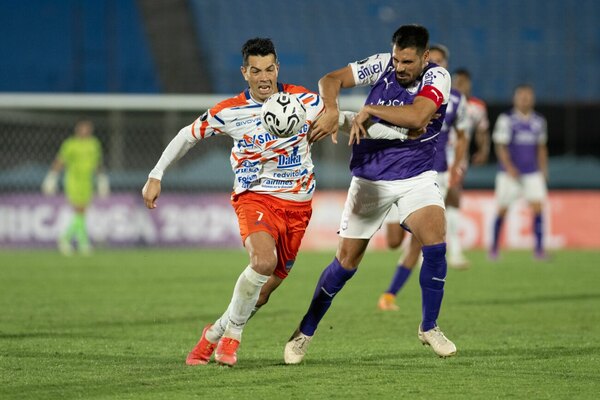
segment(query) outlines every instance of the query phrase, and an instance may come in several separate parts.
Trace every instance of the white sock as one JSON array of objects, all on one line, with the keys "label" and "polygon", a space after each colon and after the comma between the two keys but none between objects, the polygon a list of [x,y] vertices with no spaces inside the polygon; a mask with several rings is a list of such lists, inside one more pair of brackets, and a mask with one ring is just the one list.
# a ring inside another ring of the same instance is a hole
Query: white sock
[{"label": "white sock", "polygon": [[460,219],[460,210],[455,207],[449,206],[446,208],[447,228],[448,256],[451,257],[456,257],[462,255],[462,248],[459,237]]},{"label": "white sock", "polygon": [[266,283],[269,277],[258,273],[249,266],[241,274],[235,286],[232,299],[227,311],[228,315],[228,321],[223,335],[237,340],[241,339],[242,331],[250,316],[254,308],[259,297],[262,286]]},{"label": "white sock", "polygon": [[225,331],[229,319],[229,315],[230,305],[220,318],[216,320],[212,327],[206,332],[206,337],[209,341],[213,343],[217,343],[223,335]]}]

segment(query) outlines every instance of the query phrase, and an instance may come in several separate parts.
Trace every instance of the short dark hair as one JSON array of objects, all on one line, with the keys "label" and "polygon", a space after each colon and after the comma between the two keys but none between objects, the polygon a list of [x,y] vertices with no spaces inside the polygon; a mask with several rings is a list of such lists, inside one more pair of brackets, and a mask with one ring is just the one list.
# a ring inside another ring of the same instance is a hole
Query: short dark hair
[{"label": "short dark hair", "polygon": [[277,63],[277,56],[274,44],[270,38],[262,38],[256,37],[245,42],[243,46],[241,51],[243,59],[243,65],[246,66],[248,65],[248,56],[265,56],[273,54]]},{"label": "short dark hair", "polygon": [[420,25],[413,24],[411,25],[404,25],[397,29],[392,38],[392,45],[396,45],[400,49],[410,48],[412,47],[416,48],[418,53],[421,54],[428,48],[429,34],[426,28]]},{"label": "short dark hair", "polygon": [[460,75],[464,76],[470,80],[471,80],[471,75],[469,71],[465,68],[459,68],[454,71],[453,75]]},{"label": "short dark hair", "polygon": [[445,59],[448,60],[449,60],[450,54],[449,49],[445,46],[441,44],[437,43],[438,44],[432,44],[429,48],[430,52],[432,50],[436,50],[442,53]]}]

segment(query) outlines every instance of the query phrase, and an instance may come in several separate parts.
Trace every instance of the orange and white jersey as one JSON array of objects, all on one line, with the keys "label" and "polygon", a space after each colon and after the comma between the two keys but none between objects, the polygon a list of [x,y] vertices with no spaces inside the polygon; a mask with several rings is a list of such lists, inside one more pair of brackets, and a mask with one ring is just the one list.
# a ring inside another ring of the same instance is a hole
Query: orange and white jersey
[{"label": "orange and white jersey", "polygon": [[[467,146],[469,146],[471,139],[478,130],[489,130],[489,121],[487,111],[487,107],[484,101],[478,98],[472,96],[467,99],[463,127],[467,140]],[[449,146],[454,146],[456,142],[456,132],[454,128],[452,128],[450,134]],[[449,154],[449,158],[448,163],[453,162],[453,156]],[[465,155],[465,163],[468,164],[468,151]]]},{"label": "orange and white jersey", "polygon": [[487,112],[487,108],[485,102],[475,97],[469,97],[467,101],[466,116],[468,123],[468,127],[465,131],[468,140],[479,130],[485,130],[489,129],[489,121]]},{"label": "orange and white jersey", "polygon": [[239,194],[246,191],[268,194],[292,201],[305,201],[311,198],[316,185],[310,148],[307,138],[307,133],[311,125],[320,115],[324,108],[323,103],[318,95],[300,86],[285,84],[278,84],[279,91],[296,94],[306,107],[307,122],[294,137],[282,138],[269,134],[262,125],[260,116],[262,104],[252,98],[248,89],[236,96],[220,102],[197,119],[189,126],[181,130],[177,137],[182,135],[187,143],[175,146],[168,160],[162,160],[171,144],[166,149],[150,177],[162,178],[162,172],[171,162],[180,157],[198,141],[217,135],[228,135],[234,140],[230,160],[235,177],[234,194]]}]

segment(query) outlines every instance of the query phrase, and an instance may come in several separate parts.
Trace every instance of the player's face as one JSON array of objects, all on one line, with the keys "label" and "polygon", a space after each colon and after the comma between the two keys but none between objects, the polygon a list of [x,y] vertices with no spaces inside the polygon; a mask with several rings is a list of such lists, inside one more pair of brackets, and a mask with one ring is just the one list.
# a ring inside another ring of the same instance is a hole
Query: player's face
[{"label": "player's face", "polygon": [[77,124],[75,128],[75,132],[76,136],[81,137],[88,137],[92,135],[94,130],[93,125],[90,121],[82,121]]},{"label": "player's face", "polygon": [[533,90],[530,88],[518,88],[515,92],[513,99],[514,107],[518,110],[523,113],[528,113],[533,109],[535,102],[535,96]]},{"label": "player's face", "polygon": [[262,102],[266,100],[271,95],[277,91],[277,80],[279,68],[274,55],[271,54],[266,56],[248,56],[248,66],[241,66],[241,71],[245,79],[248,83],[252,97],[256,100]]},{"label": "player's face", "polygon": [[416,48],[409,48],[399,49],[395,44],[392,51],[393,63],[396,73],[396,80],[403,86],[407,86],[414,82],[419,76],[421,74],[427,63],[429,51],[426,51],[420,56]]},{"label": "player's face", "polygon": [[461,74],[457,74],[452,77],[452,86],[464,95],[469,96],[471,92],[471,80],[466,76]]},{"label": "player's face", "polygon": [[429,51],[429,61],[438,65],[444,68],[447,68],[448,64],[446,59],[444,55],[441,51],[434,49],[433,49]]}]

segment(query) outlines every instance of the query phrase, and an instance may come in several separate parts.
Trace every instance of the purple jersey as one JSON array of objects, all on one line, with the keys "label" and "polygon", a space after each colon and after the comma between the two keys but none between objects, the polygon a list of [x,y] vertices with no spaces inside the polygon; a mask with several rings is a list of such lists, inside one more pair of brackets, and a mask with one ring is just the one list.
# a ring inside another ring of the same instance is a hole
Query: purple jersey
[{"label": "purple jersey", "polygon": [[[511,159],[513,163],[520,173],[531,173],[539,170],[538,157],[538,146],[547,142],[547,124],[545,118],[539,114],[534,112],[526,116],[514,110],[510,112],[501,114],[498,118],[495,125],[493,135],[494,143],[506,145]],[[504,170],[503,164],[499,163],[500,170]]]},{"label": "purple jersey", "polygon": [[435,153],[433,169],[439,172],[444,172],[448,170],[447,154],[446,149],[449,139],[449,134],[452,127],[462,130],[467,129],[466,108],[466,99],[457,89],[451,89],[450,96],[447,106],[444,121],[436,142],[436,153]]},{"label": "purple jersey", "polygon": [[[450,91],[450,74],[443,68],[431,63],[426,66],[422,74],[414,83],[407,87],[401,86],[396,79],[391,54],[385,53],[372,56],[364,60],[349,64],[353,72],[356,86],[373,85],[364,104],[396,106],[412,104],[415,98],[423,88],[430,85],[443,95],[442,104],[436,112],[441,115],[430,123],[425,134],[414,140],[391,140],[377,139],[363,140],[358,144],[353,145],[350,166],[353,175],[371,180],[396,180],[410,178],[433,169],[433,161],[436,150],[435,143],[443,123]],[[385,121],[373,117],[375,122],[391,125]]]}]

